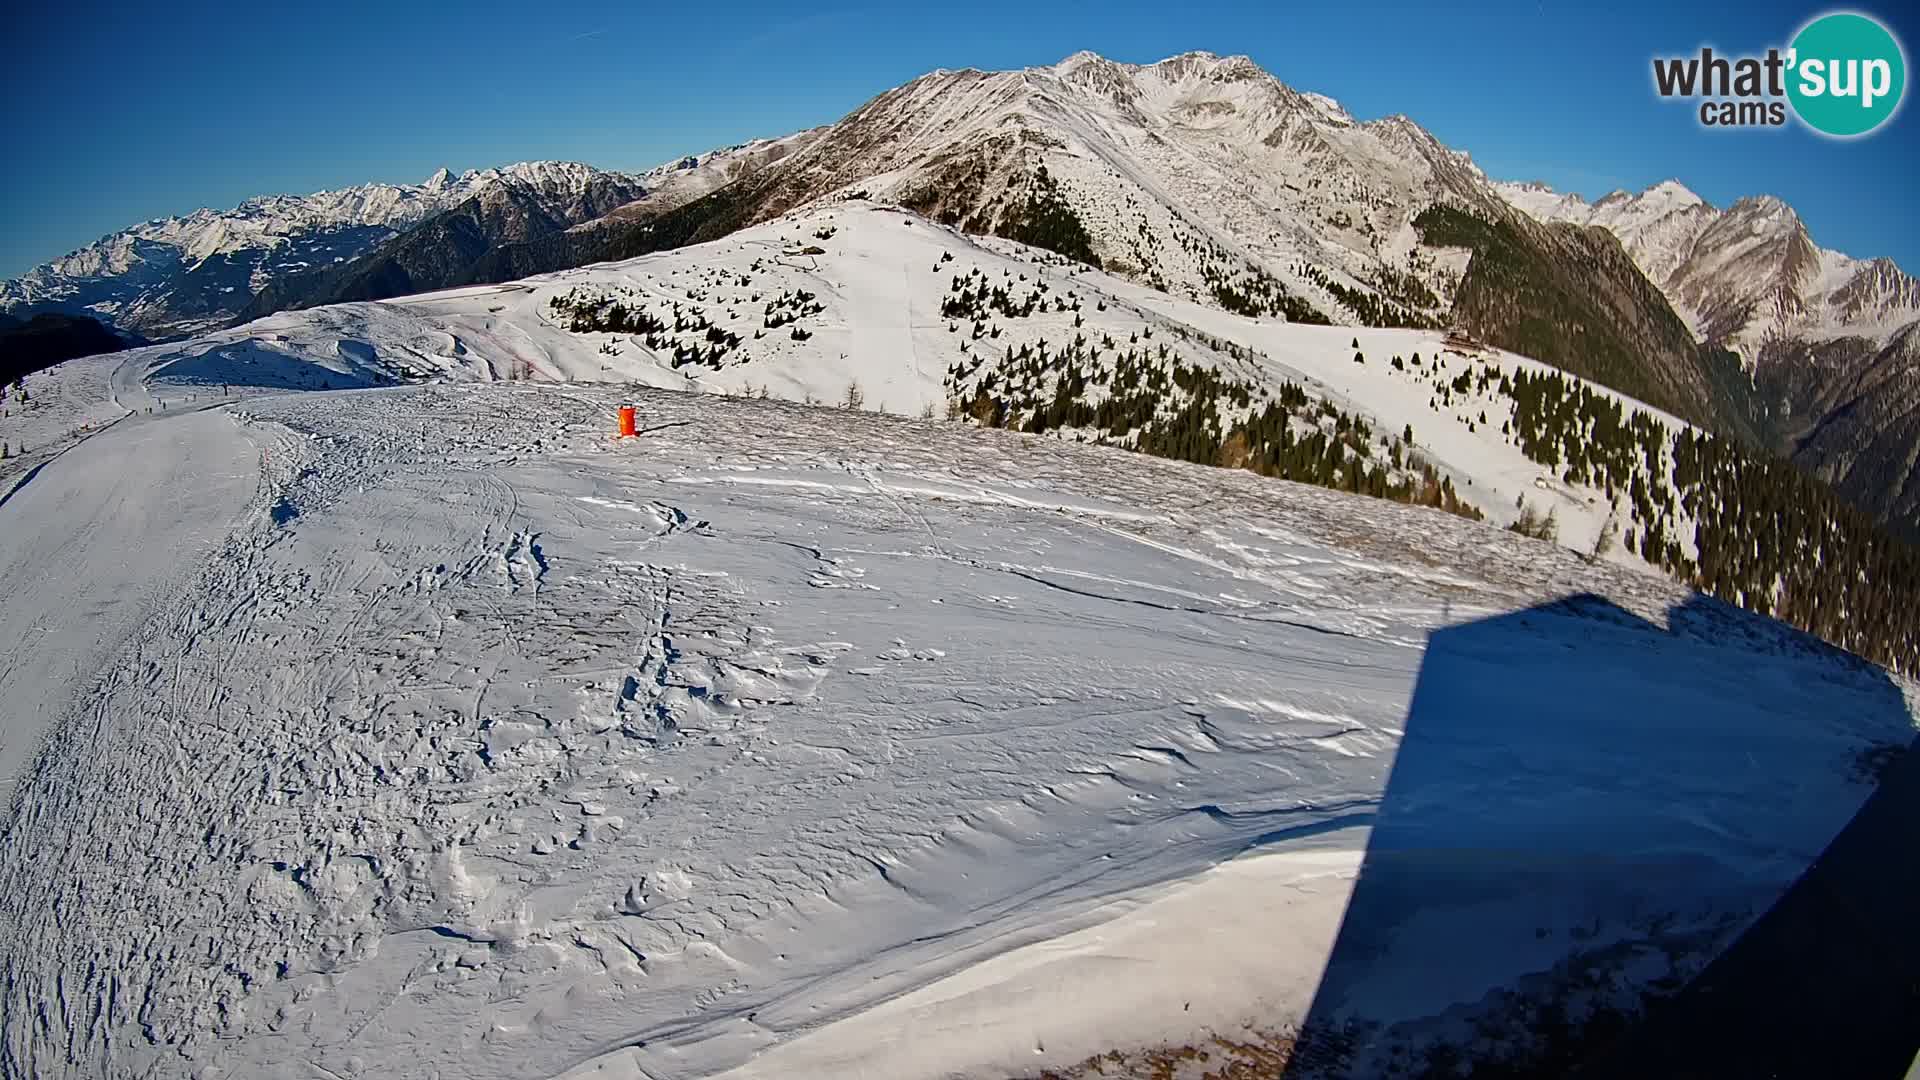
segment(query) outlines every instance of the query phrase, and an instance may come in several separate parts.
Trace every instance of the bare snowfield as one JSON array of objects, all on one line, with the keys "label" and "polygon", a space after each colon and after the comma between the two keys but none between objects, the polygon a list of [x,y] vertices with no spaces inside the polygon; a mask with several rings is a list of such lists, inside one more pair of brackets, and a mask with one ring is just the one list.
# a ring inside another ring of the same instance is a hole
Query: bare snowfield
[{"label": "bare snowfield", "polygon": [[[0,857],[0,1075],[237,1077],[1016,1076],[1213,1031],[1368,1021],[1391,1043],[1461,1039],[1520,994],[1624,1000],[1699,969],[1811,862],[1870,793],[1862,756],[1913,737],[1909,686],[1809,639],[1639,574],[1440,513],[1105,448],[777,401],[639,391],[641,438],[609,438],[616,389],[581,385],[443,384],[253,397],[224,409],[132,416],[50,463],[0,509],[0,658],[8,752],[44,736],[13,790]],[[48,584],[63,569],[112,588],[63,609]]]}]

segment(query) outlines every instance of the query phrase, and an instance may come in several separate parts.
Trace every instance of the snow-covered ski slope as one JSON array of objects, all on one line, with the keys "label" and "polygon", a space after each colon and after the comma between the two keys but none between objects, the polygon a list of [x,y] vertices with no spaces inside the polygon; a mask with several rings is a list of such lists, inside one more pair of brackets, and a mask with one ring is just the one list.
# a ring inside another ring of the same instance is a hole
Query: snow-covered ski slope
[{"label": "snow-covered ski slope", "polygon": [[[1462,1045],[1527,1002],[1623,1006],[1702,967],[1807,866],[1868,796],[1875,761],[1913,739],[1912,687],[1798,634],[1635,571],[1438,512],[1098,446],[937,420],[972,349],[1134,335],[1255,386],[1296,381],[1415,440],[1498,523],[1522,494],[1598,528],[1583,489],[1543,479],[1464,396],[1432,409],[1435,385],[1477,365],[1532,366],[1504,353],[1446,354],[1436,334],[1259,323],[1171,300],[1011,244],[976,242],[909,215],[849,202],[820,208],[706,246],[497,287],[282,315],[205,339],[69,363],[34,376],[0,434],[31,449],[0,492],[0,760],[11,784],[0,863],[0,1076],[412,1077],[1025,1076],[1121,1048],[1371,1024],[1335,1070],[1363,1076],[1397,1046]],[[1049,302],[980,333],[940,310],[962,273],[1048,290]],[[619,333],[567,329],[588,293],[683,325]],[[641,437],[610,438],[620,401],[638,402]],[[843,399],[852,383],[864,410],[795,405]]]},{"label": "snow-covered ski slope", "polygon": [[[1412,448],[1453,477],[1461,495],[1499,525],[1515,520],[1522,499],[1541,514],[1556,513],[1562,544],[1589,553],[1612,514],[1615,531],[1641,526],[1622,496],[1617,512],[1605,493],[1534,464],[1501,430],[1515,409],[1511,399],[1475,389],[1440,403],[1441,388],[1462,374],[1552,370],[1537,362],[1497,350],[1448,351],[1438,331],[1311,326],[1245,318],[1161,293],[1012,242],[971,237],[911,214],[855,200],[825,203],[711,243],[504,284],[276,315],[234,330],[137,352],[163,394],[359,386],[391,378],[612,382],[837,404],[857,384],[866,411],[940,415],[979,386],[977,373],[956,384],[950,374],[1025,347],[1083,339],[1108,363],[1123,350],[1158,351],[1260,387],[1304,383],[1316,397],[1373,420],[1382,436],[1413,430]],[[957,282],[975,276],[1042,303],[1028,315],[971,319],[941,314]],[[572,312],[590,308],[603,318],[613,304],[678,327],[657,334],[569,329]],[[1623,396],[1595,387],[1681,432],[1684,424]],[[1667,525],[1690,546],[1692,524],[1676,510]],[[1645,568],[1639,556],[1616,545],[1606,558]],[[696,360],[689,349],[724,355]],[[1178,412],[1177,395],[1163,409]]]},{"label": "snow-covered ski slope", "polygon": [[[94,677],[71,682],[65,709],[5,712],[12,737],[46,721],[45,743],[15,784],[0,855],[0,1075],[384,1077],[1018,1076],[1108,1050],[1359,1017],[1413,1044],[1451,1039],[1528,998],[1620,999],[1700,967],[1805,868],[1866,797],[1873,754],[1913,738],[1908,686],[1792,632],[1636,574],[1438,512],[1054,439],[771,401],[638,391],[641,438],[609,438],[616,387],[439,384],[256,397],[222,409],[135,414],[52,461],[0,510],[0,567],[86,570],[90,552],[126,550],[119,591],[87,600],[97,618],[152,604],[118,649],[79,654],[69,635],[9,635],[0,661],[15,680],[84,655]],[[217,460],[236,503],[195,509],[213,472],[179,465],[128,478],[129,458],[178,461],[169,438]],[[213,544],[158,539],[107,493],[165,519],[233,524]],[[0,625],[48,610],[12,587],[0,593]],[[193,568],[132,555],[156,541]]]}]

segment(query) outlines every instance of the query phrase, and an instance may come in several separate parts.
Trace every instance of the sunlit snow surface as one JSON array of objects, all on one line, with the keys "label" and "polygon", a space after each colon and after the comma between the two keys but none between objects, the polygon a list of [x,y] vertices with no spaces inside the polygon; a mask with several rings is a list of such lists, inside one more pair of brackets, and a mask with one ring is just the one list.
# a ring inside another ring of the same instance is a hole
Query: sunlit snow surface
[{"label": "sunlit snow surface", "polygon": [[[1,585],[24,579],[20,511],[122,545],[92,570],[147,590],[152,612],[118,649],[84,642],[83,613],[36,607],[41,634],[97,651],[100,683],[80,683],[15,788],[0,865],[5,1074],[187,1076],[701,1076],[744,1065],[759,1075],[1009,1075],[1249,1020],[1278,1028],[1315,1013],[1432,1021],[1573,956],[1605,951],[1625,987],[1696,968],[1804,868],[1867,795],[1860,755],[1912,737],[1904,686],[1786,631],[1637,574],[1435,512],[1055,440],[766,401],[640,391],[640,438],[613,440],[611,387],[448,385],[268,397],[185,417],[136,415],[57,459],[0,510]],[[213,507],[180,500],[211,472],[157,466],[136,525],[87,492],[124,474],[129,453],[226,470]],[[38,684],[46,649],[27,635],[7,645],[0,686]],[[13,736],[39,721],[8,711]]]}]

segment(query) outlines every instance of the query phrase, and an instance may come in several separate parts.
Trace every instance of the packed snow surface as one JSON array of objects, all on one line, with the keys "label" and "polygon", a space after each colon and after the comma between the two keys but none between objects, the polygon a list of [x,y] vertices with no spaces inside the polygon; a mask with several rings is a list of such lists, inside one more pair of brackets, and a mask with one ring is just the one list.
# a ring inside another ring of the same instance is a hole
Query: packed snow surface
[{"label": "packed snow surface", "polygon": [[[58,455],[0,506],[0,683],[9,760],[19,759],[0,855],[0,1074],[235,1077],[1011,1076],[1072,1063],[1100,1050],[1327,1015],[1446,1028],[1510,987],[1551,983],[1571,957],[1602,965],[1625,989],[1695,970],[1811,861],[1867,795],[1861,755],[1912,738],[1904,685],[1788,631],[1635,573],[1447,515],[1102,447],[777,401],[588,386],[448,383],[181,402],[153,351],[125,354],[107,386],[150,379],[160,398]],[[329,369],[259,346],[225,362],[269,365],[283,386],[354,373],[366,357],[336,350]],[[621,399],[638,402],[640,437],[610,437]],[[52,585],[64,573],[80,588],[64,610]]]},{"label": "packed snow surface", "polygon": [[[0,726],[0,799],[36,748],[38,731],[70,706],[155,605],[158,590],[178,576],[191,574],[254,492],[257,455],[249,441],[232,439],[232,423],[225,415],[199,414],[171,424],[132,424],[117,439],[74,447],[69,467],[51,470],[7,499],[5,544],[0,549],[0,592],[7,596],[5,622],[0,624],[0,699],[6,702],[7,725]],[[64,508],[75,502],[87,507],[80,529]]]}]

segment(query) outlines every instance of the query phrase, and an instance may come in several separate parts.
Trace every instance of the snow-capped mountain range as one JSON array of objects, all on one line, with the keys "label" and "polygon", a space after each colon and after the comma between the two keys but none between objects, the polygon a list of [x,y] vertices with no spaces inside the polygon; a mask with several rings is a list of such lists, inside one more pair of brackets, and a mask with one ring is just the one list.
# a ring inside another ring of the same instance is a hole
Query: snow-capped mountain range
[{"label": "snow-capped mountain range", "polygon": [[1124,64],[1081,52],[1051,67],[1002,72],[936,71],[877,97],[828,128],[774,169],[759,173],[747,217],[760,221],[833,192],[857,189],[984,232],[1011,222],[1042,164],[1102,265],[1184,297],[1212,299],[1216,287],[1267,275],[1336,322],[1363,321],[1328,284],[1371,293],[1385,268],[1405,268],[1418,244],[1409,219],[1437,199],[1454,199],[1493,213],[1504,205],[1466,155],[1447,148],[1404,116],[1359,123],[1327,97],[1294,91],[1245,58],[1193,52],[1148,65]]},{"label": "snow-capped mountain range", "polygon": [[[1399,315],[1443,319],[1465,258],[1422,248],[1411,220],[1436,200],[1495,215],[1511,203],[1536,220],[1606,227],[1701,336],[1752,356],[1765,336],[1782,332],[1863,333],[1881,341],[1920,315],[1920,288],[1887,259],[1864,261],[1815,246],[1793,209],[1767,196],[1716,209],[1675,181],[1589,203],[1539,185],[1491,181],[1472,161],[1402,114],[1362,123],[1327,96],[1292,89],[1248,59],[1194,51],[1151,64],[1125,64],[1083,51],[1051,66],[1012,71],[938,70],[875,98],[836,124],[669,161],[629,179],[646,196],[608,216],[614,223],[654,216],[756,174],[767,189],[747,216],[760,221],[850,186],[953,220],[990,226],[1045,163],[1104,266],[1183,296],[1213,301],[1218,288],[1265,274],[1334,323],[1368,323],[1367,296]],[[371,184],[309,195],[257,197],[228,212],[209,210],[137,224],[0,285],[0,309],[84,308],[115,325],[156,336],[211,327],[275,277],[349,261],[488,187],[511,183],[560,201],[607,173],[579,163],[534,162],[456,174],[442,170],[418,185]],[[1402,289],[1404,274],[1432,293]]]},{"label": "snow-capped mountain range", "polygon": [[109,324],[157,338],[184,335],[222,326],[245,307],[257,291],[278,278],[352,261],[428,218],[485,192],[511,188],[561,211],[594,181],[612,179],[639,188],[637,179],[574,162],[541,161],[455,173],[443,168],[418,185],[370,184],[306,195],[272,195],[249,199],[229,211],[206,209],[136,224],[0,285],[0,311],[62,310],[94,315]]},{"label": "snow-capped mountain range", "polygon": [[[1552,361],[1701,422],[1766,441],[1738,366],[1718,371],[1696,340],[1708,319],[1729,326],[1734,314],[1711,301],[1729,290],[1725,275],[1768,276],[1766,260],[1791,255],[1779,245],[1739,245],[1737,216],[1714,230],[1688,233],[1703,254],[1677,275],[1648,260],[1671,225],[1652,224],[1615,245],[1513,199],[1526,190],[1492,181],[1462,152],[1446,146],[1406,116],[1359,122],[1331,98],[1292,89],[1245,58],[1191,52],[1151,64],[1125,64],[1082,52],[1053,65],[1016,71],[940,70],[883,93],[779,158],[609,244],[602,233],[566,257],[514,261],[515,277],[710,239],[821,200],[854,193],[907,206],[974,233],[993,233],[1062,251],[1174,296],[1265,317],[1355,325],[1463,326],[1523,352],[1544,353],[1516,327],[1530,319],[1567,348]],[[1903,318],[1898,271],[1885,263],[1826,290],[1834,331],[1869,327],[1882,341]],[[1497,224],[1506,254],[1525,263],[1518,275],[1472,274],[1473,250],[1452,241],[1429,243],[1418,220],[1439,205]],[[1556,281],[1556,295],[1514,295],[1514,278]],[[1659,191],[1639,211],[1658,223]],[[1854,264],[1832,255],[1829,277]],[[1890,303],[1871,287],[1884,276]],[[1704,258],[1709,240],[1727,254]]]},{"label": "snow-capped mountain range", "polygon": [[1862,260],[1816,245],[1794,208],[1773,196],[1744,197],[1725,209],[1716,208],[1676,180],[1666,180],[1635,195],[1618,190],[1593,203],[1537,183],[1495,183],[1501,195],[1540,221],[1602,226],[1611,232],[1702,338],[1731,347],[1751,363],[1771,338],[1860,336],[1882,342],[1920,317],[1920,284],[1886,258]]},{"label": "snow-capped mountain range", "polygon": [[[1370,326],[1460,327],[1699,422],[1790,454],[1871,512],[1890,521],[1920,520],[1920,485],[1908,484],[1920,422],[1911,412],[1920,287],[1887,259],[1864,261],[1817,247],[1790,206],[1762,196],[1718,210],[1675,181],[1590,203],[1535,185],[1500,183],[1404,115],[1361,122],[1327,96],[1293,89],[1245,57],[1196,52],[1134,65],[1083,51],[1052,65],[1012,71],[939,70],[883,93],[832,125],[674,160],[634,177],[569,164],[541,163],[300,197],[277,197],[134,227],[0,287],[0,310],[79,309],[153,338],[190,334],[273,311],[514,279],[716,238],[797,209],[854,194],[914,209],[942,222],[1052,249],[1180,299],[1270,319]],[[1474,244],[1421,223],[1439,207],[1487,224],[1515,273],[1476,272]],[[1724,346],[1741,359],[1720,368],[1712,351]]]}]

